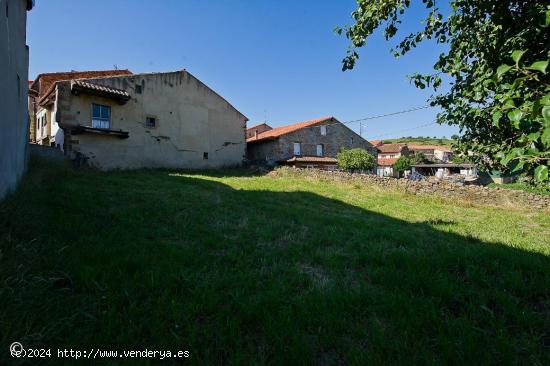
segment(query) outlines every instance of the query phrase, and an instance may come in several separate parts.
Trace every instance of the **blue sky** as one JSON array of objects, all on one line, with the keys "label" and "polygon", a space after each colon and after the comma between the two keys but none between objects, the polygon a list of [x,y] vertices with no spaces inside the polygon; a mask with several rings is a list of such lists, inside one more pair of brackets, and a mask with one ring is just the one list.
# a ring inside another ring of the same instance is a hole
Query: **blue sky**
[{"label": "blue sky", "polygon": [[[318,0],[271,1],[255,0],[97,0],[93,1],[71,0],[38,0],[28,19],[28,43],[30,47],[30,79],[39,73],[69,70],[87,70],[127,68],[133,72],[166,71],[186,69],[223,96],[250,119],[249,125],[267,120],[273,127],[332,114],[342,122],[424,105],[431,92],[418,90],[407,81],[406,75],[419,71],[429,72],[441,48],[428,43],[397,61],[388,51],[395,42],[386,42],[379,33],[360,52],[361,57],[354,71],[341,72],[341,59],[345,55],[347,41],[333,33],[334,26],[349,23],[355,0],[322,1]],[[429,109],[382,119],[373,120],[363,124],[363,136],[369,139],[408,136],[449,136],[458,131],[454,127],[434,125],[422,128],[414,128],[433,121],[437,110]],[[403,34],[419,28],[419,8],[411,11],[403,25]],[[359,132],[359,124],[350,124],[351,128]]]}]

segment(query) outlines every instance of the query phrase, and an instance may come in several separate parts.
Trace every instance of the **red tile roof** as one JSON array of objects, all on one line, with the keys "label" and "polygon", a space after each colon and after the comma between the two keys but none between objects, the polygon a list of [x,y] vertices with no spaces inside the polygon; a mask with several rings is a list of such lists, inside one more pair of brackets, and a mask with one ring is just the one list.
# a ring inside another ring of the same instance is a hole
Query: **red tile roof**
[{"label": "red tile roof", "polygon": [[320,118],[305,121],[290,125],[274,128],[270,130],[260,133],[256,137],[252,137],[246,140],[248,142],[265,140],[266,139],[272,139],[277,138],[281,136],[304,128],[309,127],[329,121],[333,119],[332,115]]},{"label": "red tile roof", "polygon": [[132,75],[131,71],[125,69],[123,70],[107,70],[85,71],[80,71],[60,72],[39,74],[30,86],[31,89],[38,90],[40,98],[49,93],[51,89],[57,81],[76,79],[85,79],[99,77],[123,75]]},{"label": "red tile roof", "polygon": [[401,152],[403,148],[407,146],[406,144],[382,144],[384,145],[377,146],[378,151],[384,153],[390,153],[394,152],[396,153]]},{"label": "red tile roof", "polygon": [[414,145],[408,144],[408,148],[411,150],[437,150],[449,152],[451,151],[451,148],[447,146],[435,145]]},{"label": "red tile roof", "polygon": [[130,99],[130,95],[127,91],[111,87],[96,84],[82,80],[71,80],[71,90],[88,91],[94,93],[101,93],[104,95],[110,96],[126,101]]},{"label": "red tile roof", "polygon": [[378,158],[378,165],[381,166],[393,166],[398,159],[396,158]]},{"label": "red tile roof", "polygon": [[374,146],[375,146],[375,147],[383,144],[383,141],[381,140],[370,140],[372,141],[368,141]]}]

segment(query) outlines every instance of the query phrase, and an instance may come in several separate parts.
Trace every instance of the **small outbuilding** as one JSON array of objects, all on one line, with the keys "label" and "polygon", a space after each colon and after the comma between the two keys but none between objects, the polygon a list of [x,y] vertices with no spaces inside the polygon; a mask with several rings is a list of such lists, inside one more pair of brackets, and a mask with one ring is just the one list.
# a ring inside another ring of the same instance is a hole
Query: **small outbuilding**
[{"label": "small outbuilding", "polygon": [[439,178],[443,178],[450,177],[456,175],[461,175],[466,177],[477,176],[477,169],[475,164],[464,164],[442,163],[437,164],[417,164],[411,166],[412,173],[418,173],[425,176],[435,176]]}]

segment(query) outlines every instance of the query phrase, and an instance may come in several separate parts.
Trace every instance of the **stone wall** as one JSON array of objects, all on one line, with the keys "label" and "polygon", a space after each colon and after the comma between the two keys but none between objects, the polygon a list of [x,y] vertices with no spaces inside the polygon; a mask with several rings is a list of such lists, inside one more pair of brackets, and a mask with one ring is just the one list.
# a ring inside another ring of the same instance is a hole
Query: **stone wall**
[{"label": "stone wall", "polygon": [[437,179],[433,177],[419,181],[415,181],[363,174],[355,174],[339,171],[331,172],[314,169],[302,169],[280,168],[270,173],[274,175],[297,175],[343,182],[360,183],[367,185],[375,185],[390,189],[404,191],[412,194],[436,196],[453,200],[477,204],[515,208],[530,208],[550,210],[550,195],[542,195],[529,193],[524,191],[501,188],[489,188],[477,185],[466,185]]}]

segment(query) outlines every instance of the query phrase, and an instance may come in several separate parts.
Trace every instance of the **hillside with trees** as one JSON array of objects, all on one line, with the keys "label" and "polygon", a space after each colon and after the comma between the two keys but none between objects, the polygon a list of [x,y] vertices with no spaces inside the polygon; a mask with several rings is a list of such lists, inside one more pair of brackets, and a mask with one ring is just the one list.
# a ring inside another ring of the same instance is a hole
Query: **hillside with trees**
[{"label": "hillside with trees", "polygon": [[404,137],[389,139],[384,139],[383,142],[386,143],[404,143],[418,145],[432,145],[451,146],[453,142],[456,142],[455,139],[451,139],[443,137],[442,138],[432,137],[416,136],[418,137],[407,136],[409,137]]}]

